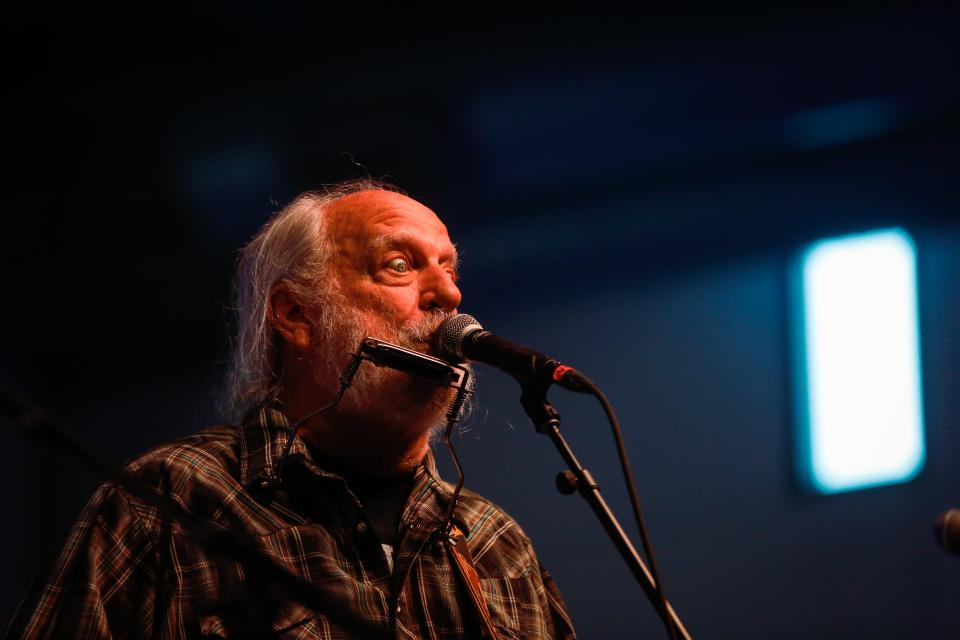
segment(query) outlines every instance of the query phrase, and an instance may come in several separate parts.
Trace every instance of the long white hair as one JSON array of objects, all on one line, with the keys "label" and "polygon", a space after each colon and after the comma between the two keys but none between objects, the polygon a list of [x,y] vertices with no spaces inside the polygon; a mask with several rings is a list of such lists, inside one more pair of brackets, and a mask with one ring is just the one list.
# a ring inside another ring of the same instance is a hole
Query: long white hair
[{"label": "long white hair", "polygon": [[279,374],[279,337],[273,329],[270,320],[270,295],[276,284],[284,283],[298,299],[319,308],[323,317],[330,317],[329,303],[334,299],[336,283],[328,267],[333,250],[332,243],[326,232],[325,216],[330,204],[343,196],[367,190],[402,191],[391,184],[368,179],[361,179],[330,185],[320,190],[302,193],[269,220],[240,252],[233,281],[232,310],[235,314],[235,333],[232,343],[226,382],[221,401],[221,411],[226,420],[238,424],[247,408],[275,395]]}]

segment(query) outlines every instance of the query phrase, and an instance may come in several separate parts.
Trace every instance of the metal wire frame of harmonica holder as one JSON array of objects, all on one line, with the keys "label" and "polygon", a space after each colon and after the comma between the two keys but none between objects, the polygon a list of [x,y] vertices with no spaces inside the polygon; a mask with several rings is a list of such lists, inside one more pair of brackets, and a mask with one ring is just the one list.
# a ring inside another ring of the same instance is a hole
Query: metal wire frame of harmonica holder
[{"label": "metal wire frame of harmonica holder", "polygon": [[340,386],[334,399],[311,413],[299,419],[292,425],[284,449],[275,466],[276,470],[272,476],[263,480],[262,489],[271,489],[279,485],[282,470],[288,458],[293,443],[302,425],[307,421],[337,405],[341,400],[363,362],[368,361],[379,367],[387,367],[436,381],[438,386],[457,389],[445,415],[444,442],[450,453],[457,475],[457,480],[450,498],[445,519],[439,531],[449,534],[453,524],[453,517],[464,482],[463,468],[451,440],[453,428],[460,418],[464,404],[470,393],[469,387],[470,371],[466,366],[452,363],[378,339],[368,337],[363,339],[340,377]]},{"label": "metal wire frame of harmonica holder", "polygon": [[444,432],[444,442],[449,452],[457,474],[457,480],[451,495],[444,521],[438,531],[449,536],[453,523],[453,517],[464,482],[463,468],[451,439],[453,428],[461,417],[463,407],[470,392],[469,387],[470,369],[464,365],[450,363],[440,359],[386,342],[371,338],[364,338],[355,356],[372,362],[377,366],[384,366],[414,374],[437,381],[438,385],[456,389],[454,397],[449,406],[445,416],[447,421]]}]

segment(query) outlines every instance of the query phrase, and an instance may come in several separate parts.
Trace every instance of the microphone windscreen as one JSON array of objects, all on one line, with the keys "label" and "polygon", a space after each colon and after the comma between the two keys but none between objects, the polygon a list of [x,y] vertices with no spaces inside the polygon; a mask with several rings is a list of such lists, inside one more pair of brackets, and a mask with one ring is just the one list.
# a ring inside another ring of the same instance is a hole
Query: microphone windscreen
[{"label": "microphone windscreen", "polygon": [[944,550],[951,554],[960,555],[960,509],[950,509],[942,514],[937,520],[935,527],[935,532],[938,543]]},{"label": "microphone windscreen", "polygon": [[468,333],[484,329],[474,317],[467,314],[457,314],[449,317],[440,323],[435,334],[434,347],[437,356],[449,362],[458,363],[466,360],[462,352],[462,340]]}]

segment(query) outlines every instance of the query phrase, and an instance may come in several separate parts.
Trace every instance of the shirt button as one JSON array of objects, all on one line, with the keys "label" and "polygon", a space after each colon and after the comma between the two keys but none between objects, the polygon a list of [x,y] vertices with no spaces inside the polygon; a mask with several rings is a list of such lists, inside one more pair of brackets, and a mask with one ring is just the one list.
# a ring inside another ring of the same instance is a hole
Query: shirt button
[{"label": "shirt button", "polygon": [[356,531],[361,534],[365,533],[368,527],[367,523],[363,521],[360,521],[356,526]]}]

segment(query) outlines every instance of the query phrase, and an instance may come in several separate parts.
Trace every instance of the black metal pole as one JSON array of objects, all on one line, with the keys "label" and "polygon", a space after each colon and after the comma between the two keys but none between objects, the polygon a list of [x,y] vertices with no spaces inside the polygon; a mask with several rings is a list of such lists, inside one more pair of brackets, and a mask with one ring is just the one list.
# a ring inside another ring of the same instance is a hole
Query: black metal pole
[{"label": "black metal pole", "polygon": [[672,635],[683,640],[693,640],[670,603],[666,602],[665,608],[655,583],[646,565],[601,494],[599,485],[595,481],[589,471],[582,466],[560,432],[560,415],[545,399],[545,389],[520,383],[523,388],[521,403],[538,432],[549,437],[569,468],[569,472],[563,474],[570,490],[563,493],[572,493],[574,489],[586,500],[631,571],[653,607]]}]

